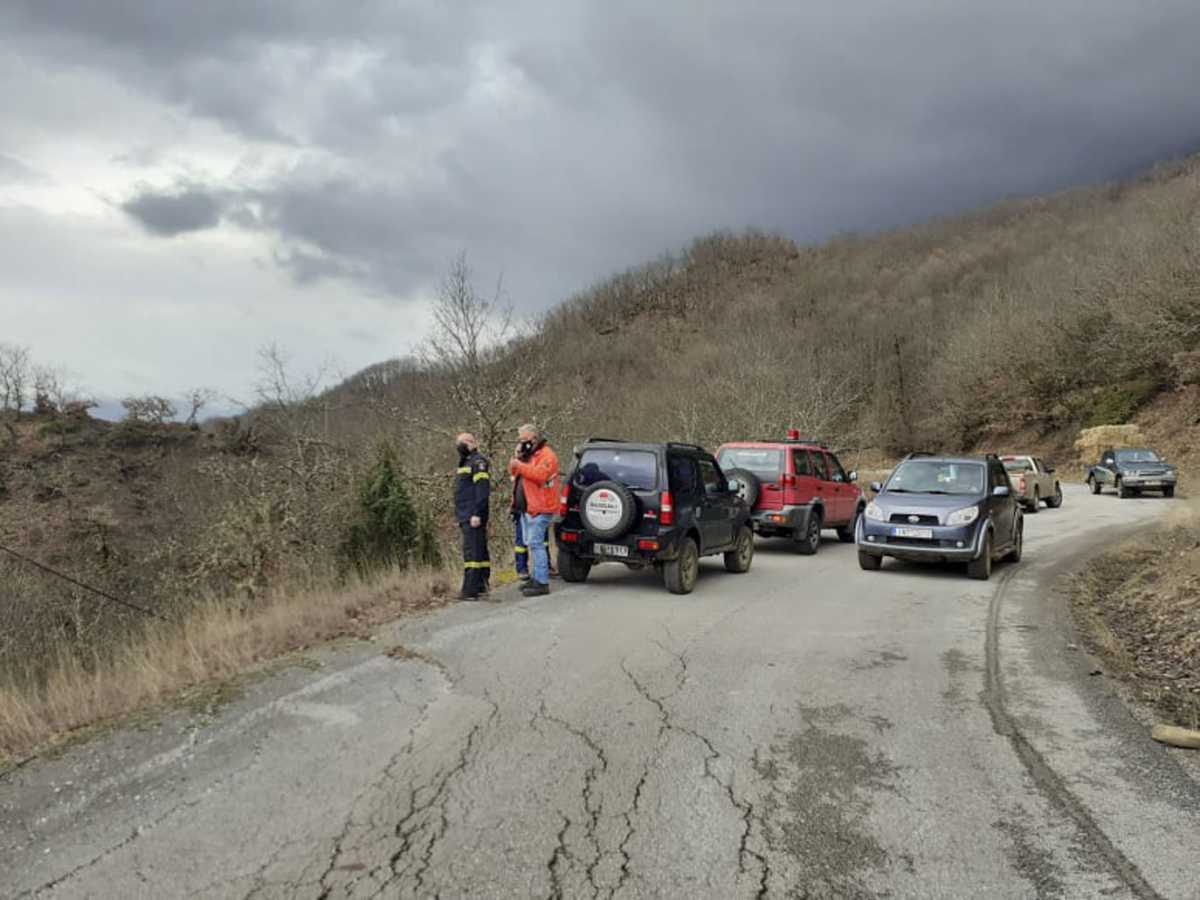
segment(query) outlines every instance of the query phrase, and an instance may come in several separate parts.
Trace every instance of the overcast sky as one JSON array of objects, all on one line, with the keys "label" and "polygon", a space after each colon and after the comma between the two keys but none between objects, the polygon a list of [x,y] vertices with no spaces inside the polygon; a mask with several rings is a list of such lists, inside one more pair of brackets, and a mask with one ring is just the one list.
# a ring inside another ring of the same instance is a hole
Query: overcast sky
[{"label": "overcast sky", "polygon": [[414,349],[427,325],[429,297],[451,258],[464,249],[484,283],[501,274],[516,309],[531,315],[614,271],[645,261],[714,229],[757,226],[811,242],[841,231],[893,226],[1015,195],[1126,175],[1159,159],[1200,149],[1200,3],[1195,0],[861,0],[857,2],[705,2],[389,0],[3,0],[0,20],[0,340],[28,344],[42,362],[69,366],[95,394],[179,393],[203,384],[243,398],[255,379],[255,349],[275,340],[303,370],[332,358],[344,373]]}]

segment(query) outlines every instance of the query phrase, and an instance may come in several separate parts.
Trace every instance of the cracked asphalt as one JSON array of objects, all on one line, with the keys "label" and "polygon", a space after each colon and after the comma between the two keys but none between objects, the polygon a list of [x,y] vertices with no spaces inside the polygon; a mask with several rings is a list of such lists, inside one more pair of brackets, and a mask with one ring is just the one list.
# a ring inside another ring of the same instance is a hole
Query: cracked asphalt
[{"label": "cracked asphalt", "polygon": [[752,572],[734,577],[709,559],[693,596],[670,596],[651,575],[601,567],[584,587],[557,584],[550,597],[461,606],[389,628],[375,641],[319,651],[320,670],[297,667],[253,683],[242,698],[202,720],[177,711],[26,766],[0,779],[0,895],[7,897],[443,897],[637,898],[840,897],[1200,897],[1200,789],[1171,752],[1151,742],[1074,639],[1052,583],[1105,539],[1154,518],[1165,501],[1095,497],[1073,488],[1064,507],[1027,517],[1026,559],[980,585],[959,570],[888,563],[879,574],[859,571],[852,548],[828,538],[815,558],[761,540]]}]

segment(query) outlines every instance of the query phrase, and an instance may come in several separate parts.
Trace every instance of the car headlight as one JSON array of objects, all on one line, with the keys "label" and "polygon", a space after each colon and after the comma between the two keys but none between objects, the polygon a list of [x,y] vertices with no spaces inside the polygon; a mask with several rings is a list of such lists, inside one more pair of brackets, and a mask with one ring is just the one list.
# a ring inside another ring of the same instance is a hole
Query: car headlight
[{"label": "car headlight", "polygon": [[872,501],[866,507],[864,513],[867,519],[880,522],[885,521],[886,517],[882,509],[878,506],[876,502]]},{"label": "car headlight", "polygon": [[968,525],[975,522],[979,515],[979,508],[976,506],[971,506],[951,512],[946,520],[946,526],[959,526]]}]

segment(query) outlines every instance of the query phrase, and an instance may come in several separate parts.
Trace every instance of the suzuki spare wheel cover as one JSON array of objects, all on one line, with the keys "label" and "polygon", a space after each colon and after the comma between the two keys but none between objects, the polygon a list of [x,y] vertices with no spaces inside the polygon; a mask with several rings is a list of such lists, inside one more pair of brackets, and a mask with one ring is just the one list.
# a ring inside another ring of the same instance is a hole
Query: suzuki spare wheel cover
[{"label": "suzuki spare wheel cover", "polygon": [[619,494],[609,488],[603,488],[592,493],[587,499],[584,506],[584,513],[588,525],[603,531],[608,531],[616,527],[625,513],[624,502]]}]

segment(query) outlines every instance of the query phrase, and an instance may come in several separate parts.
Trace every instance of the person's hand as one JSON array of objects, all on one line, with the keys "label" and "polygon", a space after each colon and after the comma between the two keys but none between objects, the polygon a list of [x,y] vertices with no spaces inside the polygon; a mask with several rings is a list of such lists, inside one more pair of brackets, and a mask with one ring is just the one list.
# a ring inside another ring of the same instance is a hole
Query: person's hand
[{"label": "person's hand", "polygon": [[471,516],[469,521],[472,528],[476,528],[480,527],[482,523],[481,517],[477,516]]}]

